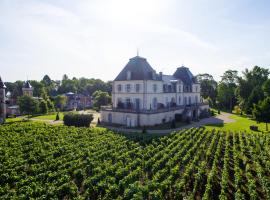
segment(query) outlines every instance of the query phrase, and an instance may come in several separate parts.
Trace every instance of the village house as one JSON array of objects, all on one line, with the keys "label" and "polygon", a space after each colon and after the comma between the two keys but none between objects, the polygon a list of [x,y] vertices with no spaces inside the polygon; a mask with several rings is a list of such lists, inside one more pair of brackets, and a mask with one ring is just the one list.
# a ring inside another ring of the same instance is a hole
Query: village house
[{"label": "village house", "polygon": [[128,127],[151,126],[167,122],[174,120],[176,115],[180,115],[182,119],[187,118],[191,120],[197,119],[202,112],[209,109],[209,105],[202,103],[200,92],[200,85],[187,67],[184,66],[177,68],[173,75],[165,75],[161,73],[157,73],[150,65],[145,58],[138,56],[130,59],[128,63],[115,79],[112,84],[113,85],[112,96],[112,107],[102,107],[101,112],[101,122],[108,124],[120,124]]}]

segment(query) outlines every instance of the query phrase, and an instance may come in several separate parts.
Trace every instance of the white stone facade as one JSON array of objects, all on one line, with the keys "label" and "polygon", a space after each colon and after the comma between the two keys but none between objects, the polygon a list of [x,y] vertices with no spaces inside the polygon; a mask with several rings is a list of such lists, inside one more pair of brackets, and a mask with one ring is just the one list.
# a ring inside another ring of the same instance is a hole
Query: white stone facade
[{"label": "white stone facade", "polygon": [[[194,78],[186,67],[179,68],[180,74],[175,73],[176,76],[157,74],[146,61],[146,59],[139,57],[131,58],[127,65],[113,82],[112,85],[112,108],[103,108],[101,111],[101,122],[111,124],[119,124],[130,127],[145,126],[151,126],[171,121],[175,118],[175,114],[183,114],[192,118],[198,117],[202,109],[208,109],[208,106],[201,103],[200,90],[200,84],[196,82]],[[135,70],[142,71],[140,73]]]}]

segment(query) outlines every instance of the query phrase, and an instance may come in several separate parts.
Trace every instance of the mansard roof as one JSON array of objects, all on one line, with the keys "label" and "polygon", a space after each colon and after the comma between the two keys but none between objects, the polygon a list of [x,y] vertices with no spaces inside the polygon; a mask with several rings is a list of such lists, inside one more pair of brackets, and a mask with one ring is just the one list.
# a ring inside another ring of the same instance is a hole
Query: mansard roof
[{"label": "mansard roof", "polygon": [[28,80],[24,83],[23,88],[27,88],[28,89],[32,88],[32,87],[29,81]]},{"label": "mansard roof", "polygon": [[5,85],[1,78],[0,76],[0,88],[2,89],[7,87]]},{"label": "mansard roof", "polygon": [[197,83],[197,80],[196,79],[187,67],[182,66],[182,67],[177,68],[177,69],[173,75],[176,78],[182,80],[184,84],[189,85],[196,83]]},{"label": "mansard roof", "polygon": [[[115,79],[115,81],[134,80],[158,80],[159,78],[155,71],[150,65],[145,58],[138,56],[131,58],[124,68]],[[127,75],[129,71],[130,73],[130,79],[127,79]]]}]

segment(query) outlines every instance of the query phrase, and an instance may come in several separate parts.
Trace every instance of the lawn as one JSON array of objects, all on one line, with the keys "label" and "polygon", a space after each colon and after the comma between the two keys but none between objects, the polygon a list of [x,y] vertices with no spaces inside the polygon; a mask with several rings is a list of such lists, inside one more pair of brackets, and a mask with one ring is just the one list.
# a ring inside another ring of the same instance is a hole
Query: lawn
[{"label": "lawn", "polygon": [[[58,113],[52,113],[54,114],[43,115],[32,117],[32,119],[49,120],[55,120],[56,118],[56,114]],[[61,120],[63,120],[64,112],[59,112],[60,121]]]},{"label": "lawn", "polygon": [[213,128],[220,129],[228,131],[251,131],[249,127],[252,125],[258,126],[259,130],[265,132],[266,130],[266,128],[265,123],[261,123],[257,124],[257,122],[249,118],[233,114],[230,118],[235,120],[235,122],[222,124],[211,124],[205,125],[205,127],[211,129]]}]

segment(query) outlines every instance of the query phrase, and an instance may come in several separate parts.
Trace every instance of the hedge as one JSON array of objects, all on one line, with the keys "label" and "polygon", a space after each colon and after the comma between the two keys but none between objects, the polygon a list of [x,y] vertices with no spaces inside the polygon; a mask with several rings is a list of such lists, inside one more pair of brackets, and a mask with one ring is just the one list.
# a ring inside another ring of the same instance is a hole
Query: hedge
[{"label": "hedge", "polygon": [[83,114],[67,113],[69,114],[65,114],[63,119],[64,123],[64,125],[70,126],[81,127],[89,127],[91,122],[93,119],[93,115],[91,114]]}]

